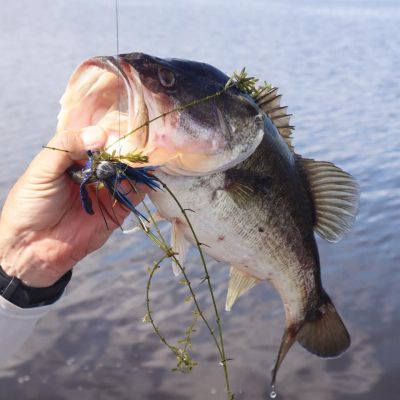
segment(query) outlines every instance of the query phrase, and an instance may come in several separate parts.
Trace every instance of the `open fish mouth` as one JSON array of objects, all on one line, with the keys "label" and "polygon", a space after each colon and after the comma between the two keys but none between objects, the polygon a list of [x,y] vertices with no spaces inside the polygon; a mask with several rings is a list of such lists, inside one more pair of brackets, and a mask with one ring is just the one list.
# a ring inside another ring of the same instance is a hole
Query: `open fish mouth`
[{"label": "open fish mouth", "polygon": [[136,149],[141,150],[145,149],[148,139],[148,110],[144,100],[142,84],[138,75],[134,69],[120,57],[95,57],[85,61],[75,70],[70,79],[65,92],[61,99],[61,110],[58,116],[58,123],[57,130],[79,130],[96,124],[108,133],[108,139],[106,146],[107,150],[123,154]]},{"label": "open fish mouth", "polygon": [[141,53],[132,53],[111,57],[96,57],[86,60],[73,72],[61,101],[61,110],[59,114],[57,130],[80,130],[95,125],[103,129],[107,134],[106,151],[124,155],[133,151],[139,151],[148,158],[148,164],[153,166],[157,165],[167,173],[187,176],[206,175],[227,169],[242,161],[252,154],[260,142],[263,135],[263,126],[260,122],[260,111],[252,99],[237,90],[223,90],[229,78],[219,70],[207,64],[177,59],[162,59]]}]

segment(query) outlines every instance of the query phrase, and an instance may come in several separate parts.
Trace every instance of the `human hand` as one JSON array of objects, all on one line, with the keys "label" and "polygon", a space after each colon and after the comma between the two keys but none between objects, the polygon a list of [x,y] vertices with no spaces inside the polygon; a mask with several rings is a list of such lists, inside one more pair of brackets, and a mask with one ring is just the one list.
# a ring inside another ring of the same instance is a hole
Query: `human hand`
[{"label": "human hand", "polygon": [[[83,131],[75,132],[61,132],[51,139],[48,146],[69,151],[65,152],[48,149],[43,149],[34,159],[9,193],[2,211],[0,221],[0,264],[5,272],[22,280],[24,284],[34,287],[47,287],[53,284],[80,260],[103,245],[116,227],[120,225],[129,212],[114,202],[105,190],[98,191],[98,201],[93,202],[94,215],[87,214],[82,207],[79,194],[79,186],[64,172],[78,160],[86,159],[86,150],[102,149],[107,142],[107,134],[99,128],[89,127]],[[135,205],[143,200],[144,194],[132,194],[131,200]],[[99,203],[105,212],[106,224],[99,209]]]}]

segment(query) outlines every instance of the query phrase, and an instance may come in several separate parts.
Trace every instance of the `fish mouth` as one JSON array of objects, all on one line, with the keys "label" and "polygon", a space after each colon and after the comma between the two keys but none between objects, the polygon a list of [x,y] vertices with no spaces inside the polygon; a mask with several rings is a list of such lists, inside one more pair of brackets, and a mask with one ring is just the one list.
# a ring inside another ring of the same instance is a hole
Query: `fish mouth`
[{"label": "fish mouth", "polygon": [[[95,149],[123,155],[137,151],[148,158],[147,165],[157,166],[166,173],[184,176],[202,176],[226,170],[242,161],[254,152],[261,140],[262,131],[249,135],[241,120],[239,133],[235,133],[238,118],[234,116],[234,122],[229,123],[217,106],[197,109],[197,113],[187,111],[188,103],[183,102],[191,90],[198,90],[198,79],[189,73],[184,84],[176,88],[175,92],[163,89],[159,71],[166,66],[156,58],[137,53],[115,56],[105,56],[90,58],[79,65],[72,75],[60,102],[61,108],[58,118],[57,131],[78,131],[93,126],[101,127],[108,136],[104,149]],[[257,111],[244,114],[244,120],[251,122]],[[199,90],[204,96],[199,98],[207,99],[209,93]],[[194,86],[191,79],[197,82]]]},{"label": "fish mouth", "polygon": [[110,153],[114,151],[120,155],[129,153],[133,151],[139,151],[148,157],[148,164],[158,166],[167,173],[179,175],[203,175],[215,169],[215,157],[210,156],[210,151],[199,151],[192,153],[188,148],[182,149],[175,145],[174,140],[179,134],[174,126],[180,118],[178,113],[171,113],[175,105],[168,96],[153,93],[145,87],[135,66],[127,62],[123,56],[101,56],[88,59],[78,66],[71,76],[64,94],[60,100],[61,108],[58,119],[57,131],[72,131],[81,130],[91,126],[97,126],[103,129],[107,134],[107,141],[104,149]]},{"label": "fish mouth", "polygon": [[94,125],[101,127],[107,134],[106,150],[110,152],[115,151],[122,154],[136,150],[141,150],[145,148],[148,141],[148,110],[144,100],[142,84],[136,70],[120,57],[113,57],[96,57],[86,60],[75,70],[70,79],[65,92],[60,101],[61,109],[58,118],[57,131],[66,130],[81,130]]}]

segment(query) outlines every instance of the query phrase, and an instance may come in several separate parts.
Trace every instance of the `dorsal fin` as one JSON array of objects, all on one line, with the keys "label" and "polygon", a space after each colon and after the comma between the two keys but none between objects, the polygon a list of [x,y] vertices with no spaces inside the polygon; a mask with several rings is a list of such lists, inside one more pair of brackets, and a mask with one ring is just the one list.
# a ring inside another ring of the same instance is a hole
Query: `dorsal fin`
[{"label": "dorsal fin", "polygon": [[359,200],[359,186],[352,176],[329,162],[316,161],[312,159],[301,159],[308,181],[315,211],[315,217],[314,230],[323,238],[332,242],[337,242],[350,230],[355,220],[358,208]]},{"label": "dorsal fin", "polygon": [[256,278],[246,274],[242,272],[238,269],[232,266],[230,270],[230,276],[225,308],[226,311],[230,311],[237,299],[260,282],[260,280]]},{"label": "dorsal fin", "polygon": [[293,150],[292,139],[291,134],[295,127],[290,125],[290,120],[291,114],[287,114],[287,107],[281,107],[280,104],[281,96],[278,92],[278,88],[275,87],[271,89],[267,88],[259,93],[254,99],[261,110],[265,112],[269,118],[270,118],[282,137],[291,149]]}]

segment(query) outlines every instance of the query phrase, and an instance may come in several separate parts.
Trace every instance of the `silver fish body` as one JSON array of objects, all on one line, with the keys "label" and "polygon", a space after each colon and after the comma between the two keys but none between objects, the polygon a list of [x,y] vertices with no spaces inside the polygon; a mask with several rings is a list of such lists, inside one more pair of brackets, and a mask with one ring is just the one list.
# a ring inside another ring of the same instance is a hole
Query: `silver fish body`
[{"label": "silver fish body", "polygon": [[[295,153],[291,138],[292,128],[285,107],[281,107],[277,89],[265,89],[253,97],[235,87],[225,88],[229,77],[214,67],[203,63],[177,59],[163,59],[140,53],[131,53],[115,57],[99,57],[88,60],[79,66],[72,76],[61,102],[58,129],[76,130],[92,125],[103,127],[109,138],[108,150],[123,154],[138,150],[148,157],[151,165],[160,165],[157,175],[174,193],[184,208],[193,209],[190,219],[201,242],[209,246],[202,249],[215,258],[232,265],[226,305],[228,311],[238,298],[259,282],[268,281],[275,287],[282,299],[286,315],[286,325],[272,375],[273,384],[280,365],[289,349],[296,340],[310,352],[322,357],[338,356],[350,346],[350,337],[331,300],[324,290],[321,281],[319,257],[314,232],[329,241],[338,241],[351,229],[357,210],[359,194],[358,185],[350,175],[331,163],[306,159]],[[149,194],[162,217],[172,222],[172,245],[182,263],[189,244],[194,242],[191,232],[176,204],[167,192],[158,191]]]},{"label": "silver fish body", "polygon": [[[265,132],[262,141],[254,153],[246,160],[229,170],[204,177],[184,177],[158,173],[159,178],[168,185],[183,207],[195,211],[188,215],[200,242],[208,245],[202,249],[216,259],[231,264],[231,282],[228,292],[226,308],[230,309],[237,298],[260,281],[269,281],[278,292],[284,305],[286,316],[286,328],[272,376],[274,384],[278,369],[286,354],[295,340],[311,352],[322,357],[332,357],[340,355],[350,344],[350,337],[332,302],[322,287],[319,256],[314,234],[317,216],[307,170],[307,164],[313,164],[312,160],[303,160],[287,144],[269,118],[265,116],[264,122]],[[172,245],[181,256],[184,263],[185,240],[195,243],[190,230],[175,202],[165,193],[155,192],[149,195],[162,216],[173,223]],[[324,193],[337,189],[347,199],[353,216],[355,208],[354,202],[357,197],[357,187],[349,175],[328,163],[321,164],[330,167],[338,174],[337,180],[322,170],[323,179],[334,183],[328,185]],[[344,193],[337,183],[342,181],[351,186],[345,186]]]}]

